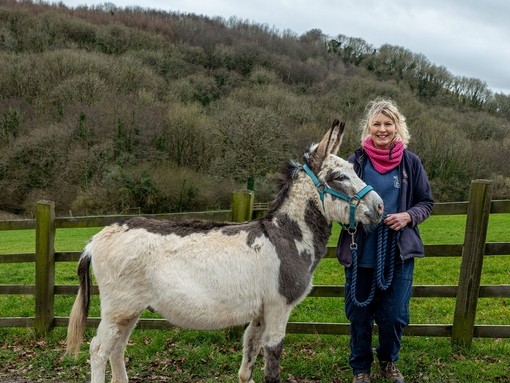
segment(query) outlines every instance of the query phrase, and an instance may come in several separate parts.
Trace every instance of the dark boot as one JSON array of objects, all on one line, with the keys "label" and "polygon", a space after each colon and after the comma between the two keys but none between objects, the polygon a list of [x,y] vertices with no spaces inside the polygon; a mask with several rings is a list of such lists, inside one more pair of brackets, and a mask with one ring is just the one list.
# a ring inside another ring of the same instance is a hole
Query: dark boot
[{"label": "dark boot", "polygon": [[381,374],[384,377],[388,379],[393,383],[406,383],[402,374],[396,366],[394,362],[386,362],[382,361],[384,362],[380,362],[380,366]]},{"label": "dark boot", "polygon": [[370,378],[370,374],[366,373],[357,373],[353,378],[352,383],[369,383],[371,382]]}]

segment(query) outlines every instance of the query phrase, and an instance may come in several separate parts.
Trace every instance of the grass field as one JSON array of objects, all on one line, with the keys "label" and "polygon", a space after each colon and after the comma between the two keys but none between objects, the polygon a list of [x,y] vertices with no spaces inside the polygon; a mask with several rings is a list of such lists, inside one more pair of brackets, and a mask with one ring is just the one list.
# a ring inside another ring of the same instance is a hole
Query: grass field
[{"label": "grass field", "polygon": [[[201,332],[177,329],[163,330],[146,330],[136,329],[132,337],[126,355],[131,382],[237,382],[237,371],[241,357],[241,342],[239,336],[229,331]],[[510,382],[510,339],[475,339],[470,350],[452,349],[449,339],[405,336],[399,365],[409,382]],[[45,339],[38,339],[31,329],[0,329],[0,378],[10,379],[22,377],[33,382],[83,382],[88,378],[87,348],[85,343],[78,362],[63,356],[65,329],[58,328]],[[287,382],[350,382],[351,374],[348,364],[348,336],[304,335],[288,334],[282,361],[282,381]],[[458,282],[460,258],[418,258],[415,270],[415,284],[454,285]],[[420,226],[422,236],[426,244],[454,244],[463,242],[465,216],[432,216]],[[291,321],[304,321],[347,322],[343,310],[343,297],[333,298],[308,298],[291,315]],[[452,323],[455,300],[450,298],[413,298],[411,304],[411,323]],[[510,324],[510,298],[486,299],[479,300],[476,324]],[[0,254],[34,252],[34,232],[30,230],[0,231]],[[508,284],[510,280],[510,257],[498,256],[485,258],[482,284]],[[58,229],[56,237],[56,251],[80,251],[90,236],[100,229]],[[0,264],[0,284],[34,284],[34,264],[21,263],[17,264]],[[34,316],[34,302],[31,296],[8,296],[0,296],[0,317]],[[324,259],[315,273],[315,284],[344,284],[343,270],[335,259]],[[510,242],[510,214],[494,214],[490,217],[488,242]],[[76,284],[75,262],[57,263],[56,284]],[[74,297],[56,296],[56,316],[68,316]],[[99,316],[99,300],[94,296],[90,316]],[[335,245],[339,229],[336,225],[329,245]],[[254,381],[262,381],[262,372],[257,368]],[[87,330],[86,341],[90,340],[94,333],[92,328]]]}]

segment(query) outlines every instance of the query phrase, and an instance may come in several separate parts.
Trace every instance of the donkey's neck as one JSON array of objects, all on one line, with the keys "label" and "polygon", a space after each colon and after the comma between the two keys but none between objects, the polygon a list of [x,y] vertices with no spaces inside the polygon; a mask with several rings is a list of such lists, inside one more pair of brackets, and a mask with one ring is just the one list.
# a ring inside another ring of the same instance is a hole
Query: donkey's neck
[{"label": "donkey's neck", "polygon": [[[273,214],[273,222],[282,228],[281,235],[291,237],[291,235],[301,256],[306,256],[311,260],[310,271],[313,271],[319,261],[325,254],[327,250],[327,245],[331,232],[331,223],[329,223],[323,213],[322,203],[317,192],[316,188],[304,173],[290,186],[287,197],[281,205]],[[282,225],[288,225],[292,227],[292,230],[285,230]]]},{"label": "donkey's neck", "polygon": [[289,304],[298,302],[310,291],[313,272],[320,260],[326,253],[329,236],[331,232],[331,226],[324,216],[319,196],[311,182],[306,183],[305,174],[289,185],[288,192],[280,205],[274,210],[270,212],[262,222],[266,236],[268,237],[275,249],[280,262],[279,271],[279,293],[286,298]]}]

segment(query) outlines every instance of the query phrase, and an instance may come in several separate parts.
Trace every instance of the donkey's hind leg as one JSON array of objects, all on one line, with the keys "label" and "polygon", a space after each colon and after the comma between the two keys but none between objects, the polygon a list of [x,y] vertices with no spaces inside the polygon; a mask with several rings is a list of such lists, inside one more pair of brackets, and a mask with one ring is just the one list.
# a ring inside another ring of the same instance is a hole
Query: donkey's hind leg
[{"label": "donkey's hind leg", "polygon": [[252,377],[253,373],[253,368],[257,357],[260,352],[262,346],[261,339],[265,329],[265,324],[263,318],[257,318],[251,321],[244,333],[243,340],[243,357],[239,373],[239,383],[253,383]]},{"label": "donkey's hind leg", "polygon": [[[102,319],[98,327],[96,335],[92,340],[90,344],[91,381],[91,383],[105,383],[106,363],[111,357],[115,362],[115,367],[112,366],[112,375],[116,374],[118,378],[120,373],[122,377],[122,369],[125,376],[125,366],[121,367],[120,371],[118,366],[121,359],[116,355],[112,356],[112,353],[121,339],[126,337],[127,322],[132,326],[132,322],[135,323],[139,315],[132,315],[127,317],[118,313],[108,313],[102,312]],[[125,342],[122,340],[120,348],[124,349]],[[120,382],[127,382],[127,380],[120,380]],[[125,318],[132,318],[130,320]],[[122,359],[122,365],[124,363]]]},{"label": "donkey's hind leg", "polygon": [[128,383],[128,378],[124,358],[125,348],[132,331],[136,325],[139,317],[139,315],[135,315],[130,317],[126,317],[125,321],[119,326],[120,336],[110,355],[110,361],[112,376],[111,383]]},{"label": "donkey's hind leg", "polygon": [[115,345],[119,338],[119,332],[115,324],[108,321],[107,319],[103,318],[98,327],[96,334],[90,344],[90,353],[91,375],[91,383],[105,383],[106,364],[110,356],[111,351]]}]

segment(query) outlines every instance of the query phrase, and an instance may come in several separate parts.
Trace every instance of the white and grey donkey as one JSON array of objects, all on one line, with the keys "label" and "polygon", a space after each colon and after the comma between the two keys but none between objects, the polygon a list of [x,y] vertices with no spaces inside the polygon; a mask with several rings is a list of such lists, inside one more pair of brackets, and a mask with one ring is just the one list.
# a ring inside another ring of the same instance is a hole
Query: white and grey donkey
[{"label": "white and grey donkey", "polygon": [[[238,374],[240,383],[253,383],[253,370],[256,359],[262,348],[265,361],[265,383],[280,382],[280,358],[288,319],[292,309],[307,296],[312,287],[312,274],[320,259],[325,255],[332,222],[349,223],[351,203],[332,194],[323,194],[324,187],[351,197],[366,186],[348,162],[336,156],[343,136],[344,123],[335,121],[320,143],[312,145],[304,154],[305,166],[290,162],[280,180],[281,188],[267,215],[260,219],[240,224],[193,221],[162,221],[138,217],[108,226],[90,239],[80,259],[78,269],[80,286],[70,317],[67,340],[67,352],[75,355],[79,352],[88,313],[91,279],[89,267],[91,262],[99,289],[101,304],[101,320],[90,347],[91,383],[104,383],[107,360],[111,365],[112,383],[128,383],[124,357],[126,343],[142,312],[149,307],[158,312],[173,325],[185,328],[210,330],[248,324],[244,334],[242,363]],[[356,223],[371,224],[380,222],[383,211],[383,201],[373,190],[358,200],[353,216]],[[314,173],[311,177],[303,170],[304,166]]]}]

